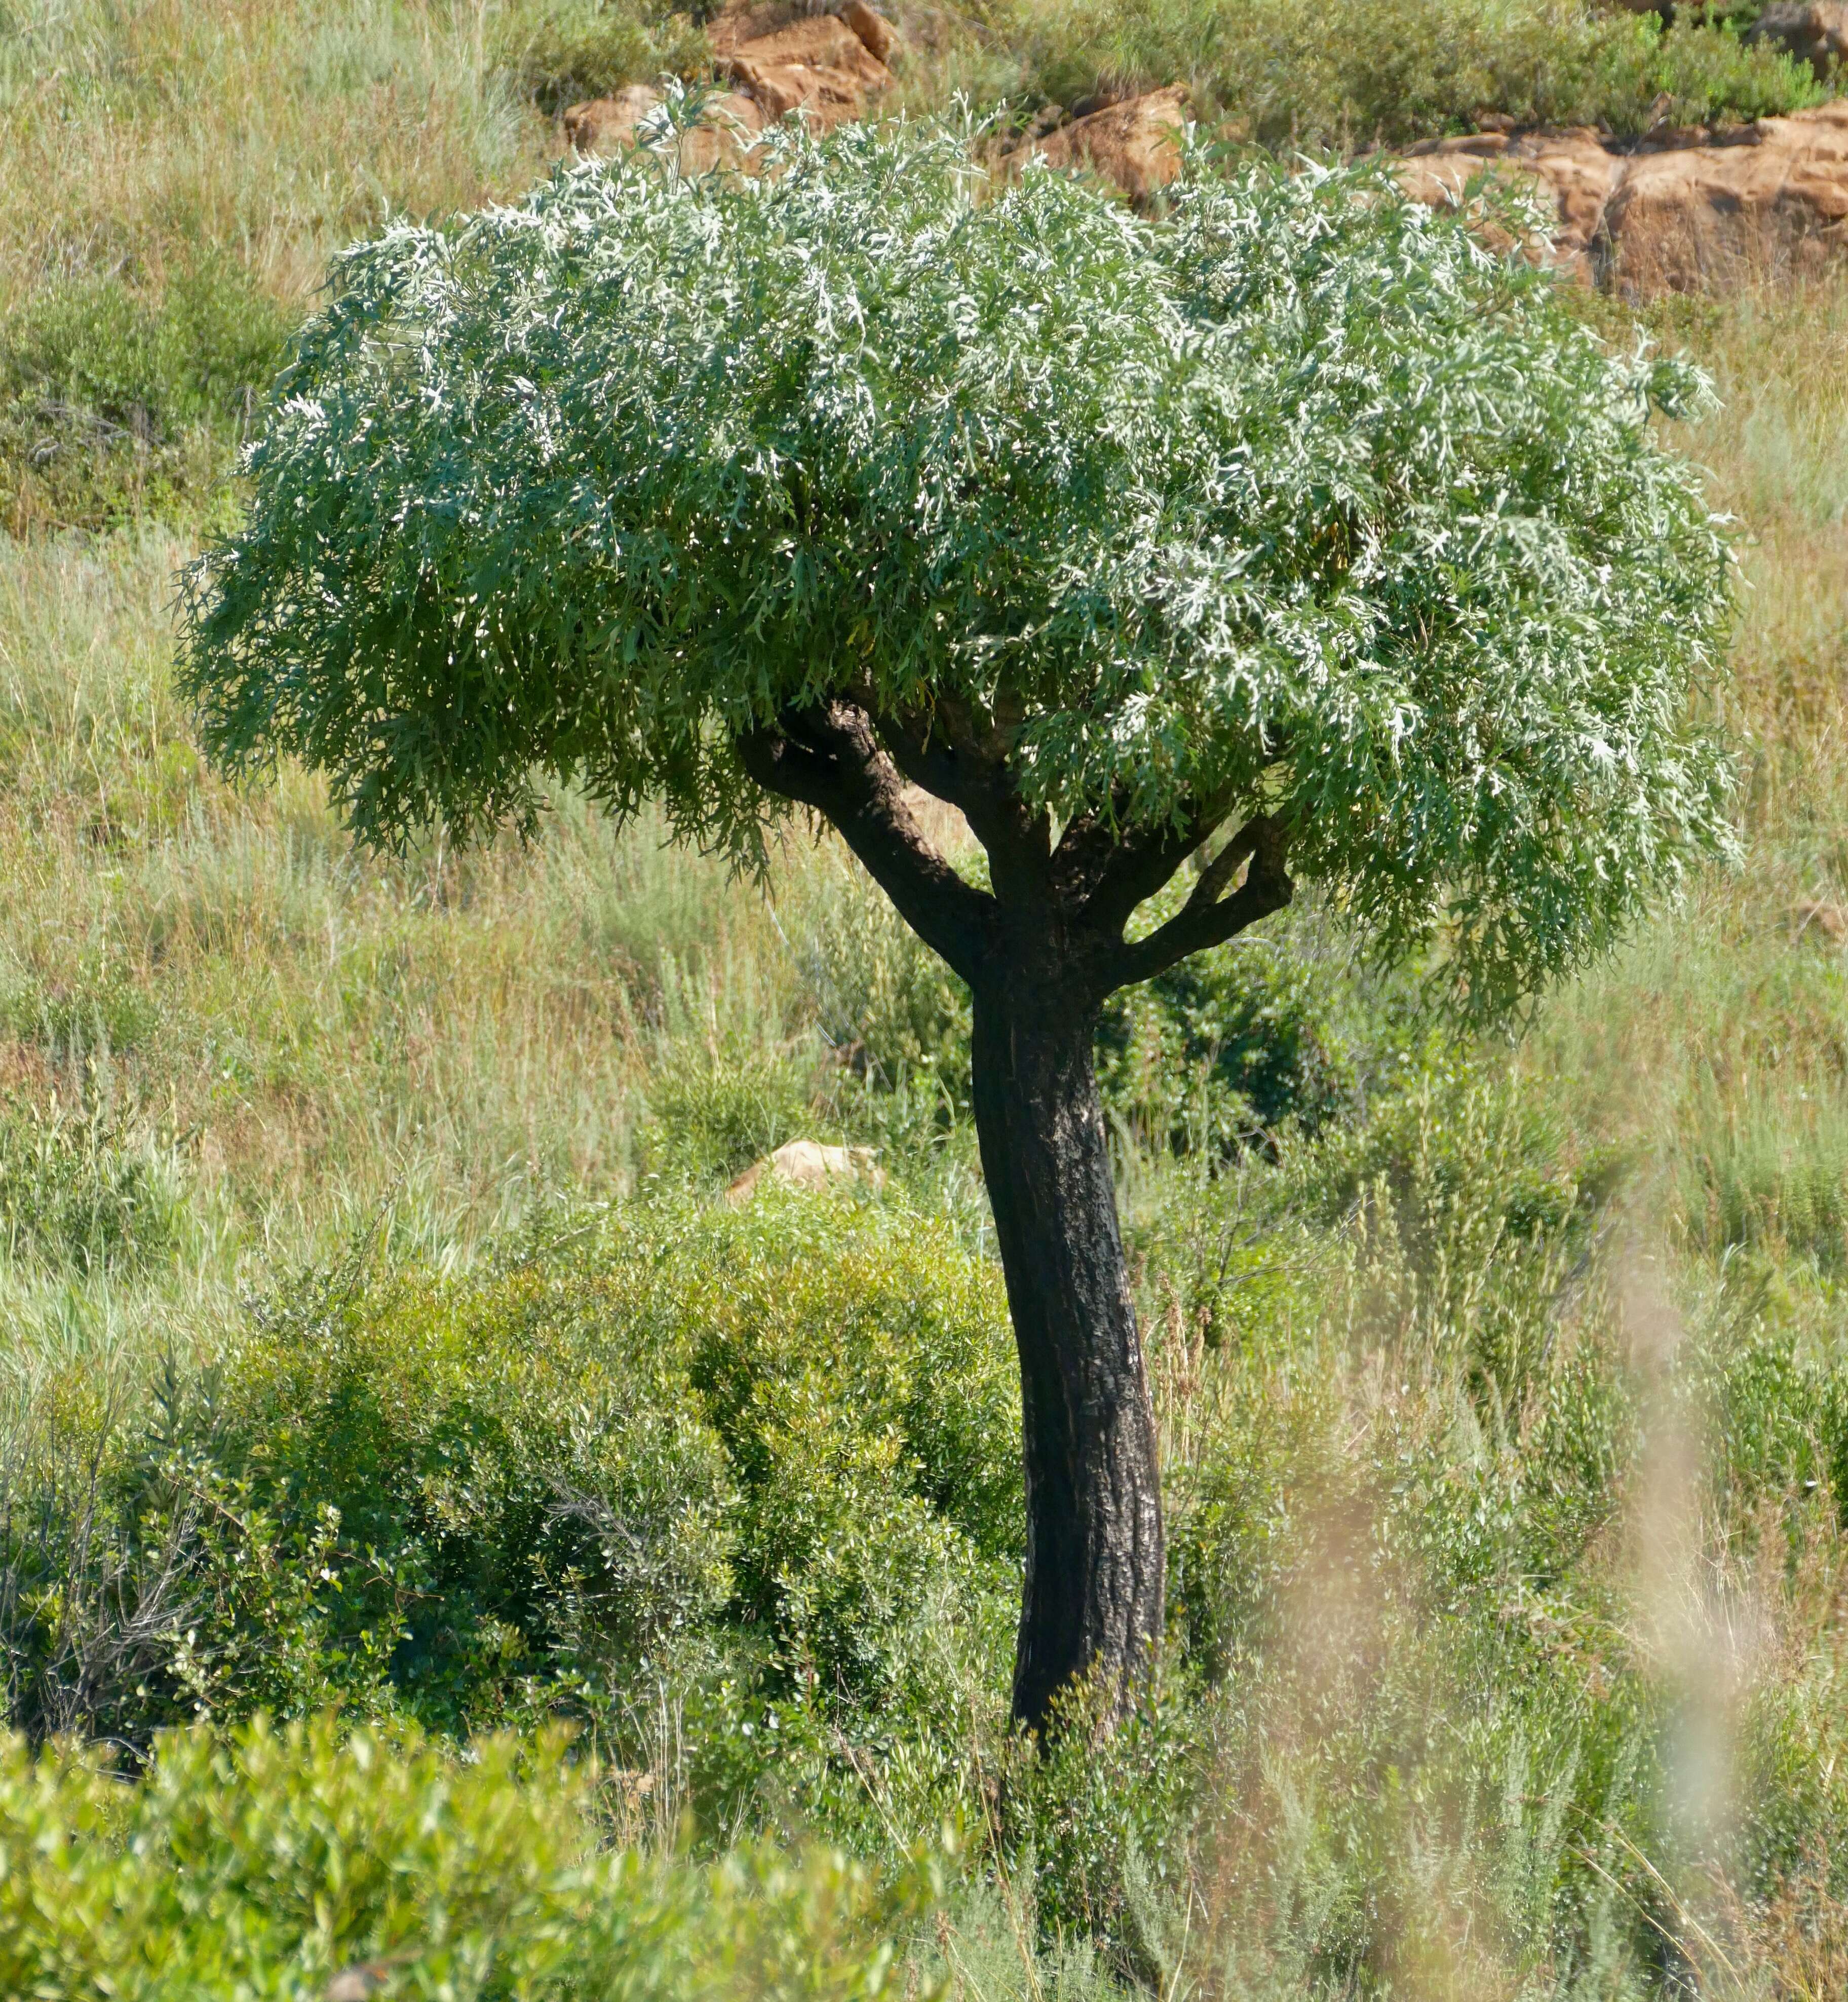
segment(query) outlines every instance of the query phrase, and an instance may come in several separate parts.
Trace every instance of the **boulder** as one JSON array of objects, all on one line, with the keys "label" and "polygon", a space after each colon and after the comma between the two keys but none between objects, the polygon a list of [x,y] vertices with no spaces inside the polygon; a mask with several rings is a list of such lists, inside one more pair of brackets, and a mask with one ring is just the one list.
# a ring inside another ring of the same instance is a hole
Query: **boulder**
[{"label": "boulder", "polygon": [[1627,161],[1606,208],[1603,225],[1609,242],[1609,277],[1620,289],[1642,292],[1687,289],[1767,277],[1818,266],[1848,245],[1848,103],[1836,103],[1745,128],[1747,141],[1641,153]]},{"label": "boulder", "polygon": [[[708,100],[698,125],[682,134],[679,143],[679,166],[688,174],[704,173],[720,163],[734,166],[746,164],[755,138],[767,121],[762,109],[752,99],[737,92],[727,92]],[[661,100],[661,93],[647,86],[627,86],[613,96],[571,106],[563,114],[564,137],[581,154],[611,153],[634,145],[642,120]]]},{"label": "boulder", "polygon": [[[689,173],[706,172],[716,165],[748,165],[755,135],[768,124],[797,110],[818,131],[866,115],[876,97],[894,81],[885,60],[894,45],[895,30],[864,0],[849,0],[840,14],[808,12],[795,0],[753,0],[724,9],[708,29],[717,68],[734,89],[711,103],[699,126],[682,139],[681,165]],[[634,144],[638,124],[661,99],[658,91],[633,85],[609,97],[572,106],[563,115],[565,137],[581,153],[609,152]]]},{"label": "boulder", "polygon": [[573,105],[563,111],[563,123],[565,140],[581,153],[608,152],[634,145],[638,127],[647,114],[661,102],[661,93],[649,86],[629,85],[610,96]]},{"label": "boulder", "polygon": [[1005,165],[1012,168],[1036,155],[1056,168],[1088,168],[1136,201],[1143,200],[1175,180],[1181,168],[1180,145],[1187,125],[1185,87],[1177,85],[1141,95],[1106,107],[1027,141],[1008,156]]},{"label": "boulder", "polygon": [[1517,134],[1494,131],[1421,145],[1409,149],[1400,173],[1407,191],[1434,207],[1459,200],[1470,182],[1484,170],[1526,184],[1539,197],[1555,220],[1545,242],[1532,246],[1538,255],[1588,281],[1595,276],[1595,258],[1604,214],[1623,163],[1590,128],[1577,128],[1543,134]]},{"label": "boulder", "polygon": [[1848,100],[1726,131],[1671,134],[1644,148],[1623,152],[1594,132],[1484,133],[1411,148],[1398,169],[1407,191],[1433,205],[1456,201],[1474,173],[1522,177],[1540,194],[1553,225],[1536,253],[1587,279],[1638,294],[1723,284],[1815,265],[1848,246]]},{"label": "boulder", "polygon": [[839,18],[857,36],[870,54],[881,64],[887,64],[897,37],[894,27],[863,0],[850,0],[841,9]]},{"label": "boulder", "polygon": [[1818,78],[1824,78],[1835,64],[1848,57],[1848,0],[1773,0],[1745,34],[1747,42],[1764,41],[1810,65]]},{"label": "boulder", "polygon": [[722,74],[757,103],[770,120],[798,110],[818,131],[864,116],[875,98],[893,83],[892,73],[842,18],[824,14],[799,20],[764,36],[737,44],[717,59]]},{"label": "boulder", "polygon": [[766,1178],[783,1185],[799,1189],[817,1190],[857,1181],[876,1190],[884,1187],[886,1177],[877,1164],[874,1149],[864,1146],[846,1147],[797,1139],[785,1144],[746,1170],[727,1188],[727,1202],[736,1208],[751,1200],[761,1181]]}]

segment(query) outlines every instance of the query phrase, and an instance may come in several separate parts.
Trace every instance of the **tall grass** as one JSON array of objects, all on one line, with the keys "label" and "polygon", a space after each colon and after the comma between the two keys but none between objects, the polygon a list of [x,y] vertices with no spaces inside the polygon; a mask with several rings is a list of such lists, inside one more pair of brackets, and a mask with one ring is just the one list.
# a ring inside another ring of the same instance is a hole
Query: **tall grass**
[{"label": "tall grass", "polygon": [[[1848,1241],[1848,818],[1844,745],[1848,287],[1677,302],[1650,330],[1715,372],[1721,417],[1686,439],[1743,533],[1740,626],[1731,678],[1712,698],[1738,732],[1746,858],[1554,997],[1521,1043],[1459,1050],[1362,968],[1329,912],[1281,926],[1260,972],[1219,964],[1212,977],[1261,1013],[1288,1013],[1298,1070],[1260,1074],[1184,994],[1138,1003],[1105,1052],[1161,1431],[1176,1565],[1172,1651],[1147,1709],[1099,1749],[1027,1762],[1000,1724],[1013,1582],[941,1439],[908,1443],[894,1384],[922,1303],[985,1285],[982,1371],[1005,1354],[964,1097],[965,1018],[953,985],[836,847],[793,843],[766,887],[559,797],[535,842],[387,861],[354,852],[315,783],[293,770],[240,793],[219,783],[169,687],[173,577],[203,523],[242,419],[175,340],[185,288],[228,270],[201,325],[288,318],[330,251],[391,206],[429,210],[515,191],[556,143],[532,94],[629,65],[698,60],[667,15],[417,0],[13,0],[0,16],[0,358],[38,423],[73,384],[137,442],[12,487],[0,541],[0,1632],[51,1635],[61,1690],[102,1688],[125,1659],[123,1608],[220,1607],[138,1634],[152,1682],[225,1718],[238,1690],[334,1693],[396,1721],[428,1698],[342,1608],[421,1603],[438,1557],[486,1609],[451,1665],[471,1714],[528,1721],[567,1707],[617,1767],[564,1806],[547,1771],[472,1782],[410,1740],[341,1767],[333,1739],[175,1746],[169,1793],[127,1795],[66,1765],[0,1774],[0,1814],[88,1889],[0,1927],[58,1962],[71,1993],[101,1977],[122,1899],[169,1941],[185,1870],[131,1868],[203,1826],[225,1890],[211,1938],[258,1927],[305,1981],[347,1955],[449,1979],[427,1933],[443,1842],[408,1836],[403,1904],[325,1924],[295,1888],[265,1889],[259,1837],[325,1795],[398,1844],[394,1803],[441,1798],[462,1847],[533,1862],[535,1956],[556,1945],[595,1830],[721,1847],[741,1829],[814,1831],[896,1860],[947,1815],[975,1860],[950,1913],[899,1928],[913,1983],[972,2001],[1102,1993],[1127,1974],[1170,1997],[1827,1995],[1839,1986],[1848,1809],[1836,1763],[1848,1433],[1839,1290]],[[1651,41],[1632,19],[1544,3],[916,12],[907,90],[916,101],[951,78],[1071,106],[1138,79],[1182,75],[1236,118],[1334,144],[1491,109],[1588,116],[1735,61],[1714,41]],[[703,1348],[674,1421],[714,1432],[708,1492],[747,1586],[713,1587],[675,1643],[599,1711],[567,1657],[589,1601],[535,1580],[557,1535],[545,1453],[597,1386],[614,1495],[657,1477],[638,1355],[724,1338],[723,1379]],[[805,1132],[880,1148],[891,1187],[863,1209],[773,1202],[738,1219],[710,1211],[724,1180],[780,1139]],[[859,1992],[865,1887],[827,1877],[765,1893],[849,1914],[769,1993]],[[758,1981],[746,1919],[720,1939],[692,1921],[688,1991]],[[119,401],[82,304],[119,288],[119,344],[140,370]],[[1727,72],[1730,104],[1804,92],[1750,64]],[[253,1669],[214,1681],[197,1665],[232,1632]],[[117,1675],[111,1714],[145,1744],[135,1676]],[[323,1469],[302,1439],[366,1440]]]}]

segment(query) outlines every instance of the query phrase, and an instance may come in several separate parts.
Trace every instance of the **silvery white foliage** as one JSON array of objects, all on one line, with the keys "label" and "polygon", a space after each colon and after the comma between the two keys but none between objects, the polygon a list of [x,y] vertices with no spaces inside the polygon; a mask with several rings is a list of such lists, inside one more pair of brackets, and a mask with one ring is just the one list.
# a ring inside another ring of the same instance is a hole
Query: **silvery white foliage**
[{"label": "silvery white foliage", "polygon": [[1456,220],[1410,204],[1379,173],[1191,169],[1159,218],[1041,168],[995,187],[950,131],[847,128],[819,145],[786,134],[775,172],[685,180],[652,153],[561,171],[525,201],[442,230],[399,224],[341,259],[249,456],[249,518],[189,577],[186,675],[214,749],[234,769],[288,753],[323,767],[361,833],[391,843],[435,818],[463,834],[535,814],[546,775],[580,778],[619,811],[658,795],[682,832],[752,860],[778,811],[737,765],[732,734],[832,693],[918,715],[946,695],[1020,723],[1013,755],[1023,788],[1064,818],[1090,809],[1128,824],[1177,819],[1205,798],[1285,815],[1295,874],[1325,883],[1389,950],[1445,927],[1461,983],[1480,1004],[1506,999],[1601,944],[1693,856],[1727,845],[1725,760],[1690,722],[1690,702],[1724,654],[1728,558],[1694,476],[1651,433],[1650,409],[1696,405],[1700,381],[1664,361],[1613,354],[1576,319],[1550,278],[1477,246]]}]

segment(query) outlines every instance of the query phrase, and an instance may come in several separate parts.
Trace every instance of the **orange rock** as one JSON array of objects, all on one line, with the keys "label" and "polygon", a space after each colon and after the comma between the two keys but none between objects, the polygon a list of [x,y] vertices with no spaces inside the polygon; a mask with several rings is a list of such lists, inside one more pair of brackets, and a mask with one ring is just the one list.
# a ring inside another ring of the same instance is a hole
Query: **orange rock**
[{"label": "orange rock", "polygon": [[[678,155],[680,169],[689,175],[706,173],[720,163],[733,166],[747,164],[753,139],[766,123],[763,110],[750,97],[731,92],[708,99],[697,126],[680,135]],[[608,154],[635,145],[641,120],[661,101],[661,93],[643,85],[628,86],[612,97],[574,106],[563,113],[565,138],[580,152]]]},{"label": "orange rock", "polygon": [[1610,276],[1620,289],[1653,292],[1766,277],[1818,265],[1848,245],[1848,103],[1839,102],[1748,127],[1751,141],[1639,154],[1628,161],[1606,211]]},{"label": "orange rock", "polygon": [[1422,145],[1409,149],[1400,175],[1409,193],[1433,206],[1459,199],[1470,181],[1485,169],[1502,177],[1539,183],[1533,191],[1549,201],[1557,221],[1545,244],[1535,246],[1541,256],[1589,281],[1595,275],[1595,254],[1606,208],[1623,164],[1588,127],[1544,134],[1511,135],[1495,131]]},{"label": "orange rock", "polygon": [[1832,65],[1848,56],[1848,0],[1772,0],[1744,35],[1748,42],[1766,41],[1810,65],[1818,78],[1825,78]]},{"label": "orange rock", "polygon": [[707,23],[707,39],[716,55],[729,55],[745,44],[767,37],[793,23],[812,18],[803,0],[732,0]]},{"label": "orange rock", "polygon": [[1400,179],[1410,194],[1434,205],[1456,199],[1476,172],[1528,177],[1557,218],[1539,253],[1585,277],[1641,293],[1724,283],[1813,266],[1848,246],[1848,100],[1724,132],[1675,133],[1643,149],[1623,153],[1588,130],[1512,135],[1492,132],[1413,148],[1400,163]]},{"label": "orange rock", "polygon": [[1185,88],[1177,85],[1144,94],[1092,113],[1029,141],[1007,158],[1010,167],[1036,154],[1055,168],[1086,166],[1135,199],[1142,200],[1172,182],[1181,170],[1180,142],[1187,123]]},{"label": "orange rock", "polygon": [[610,96],[570,106],[563,114],[563,131],[567,142],[581,153],[608,152],[634,145],[638,126],[648,113],[661,102],[661,93],[648,86],[630,85]]},{"label": "orange rock", "polygon": [[719,68],[772,120],[797,110],[820,131],[865,115],[873,99],[893,83],[892,74],[859,35],[838,16],[823,15],[797,20],[764,35],[738,42],[719,56]]},{"label": "orange rock", "polygon": [[851,0],[842,9],[839,18],[857,36],[870,54],[882,65],[888,63],[896,37],[894,27],[863,0]]},{"label": "orange rock", "polygon": [[765,1178],[786,1187],[810,1190],[824,1189],[845,1182],[862,1182],[875,1191],[885,1186],[886,1176],[877,1164],[874,1150],[865,1146],[846,1147],[797,1139],[786,1143],[744,1171],[727,1190],[727,1202],[735,1208],[750,1200]]},{"label": "orange rock", "polygon": [[[713,102],[700,124],[681,140],[681,164],[687,173],[706,172],[716,164],[750,165],[751,137],[769,123],[797,110],[818,131],[867,114],[875,98],[894,81],[884,59],[894,46],[895,31],[865,0],[849,0],[840,15],[806,13],[799,0],[753,0],[726,8],[710,26],[709,36],[720,72],[737,88]],[[661,99],[657,91],[633,85],[608,98],[572,106],[563,115],[564,136],[580,152],[608,152],[634,144],[638,124]]]}]

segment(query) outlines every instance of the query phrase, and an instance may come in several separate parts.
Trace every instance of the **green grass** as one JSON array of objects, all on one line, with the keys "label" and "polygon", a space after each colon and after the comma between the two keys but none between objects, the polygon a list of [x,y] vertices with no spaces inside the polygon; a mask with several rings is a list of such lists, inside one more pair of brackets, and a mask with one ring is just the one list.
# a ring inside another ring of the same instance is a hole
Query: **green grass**
[{"label": "green grass", "polygon": [[[974,2002],[1089,1997],[1124,1975],[1174,1997],[1830,1996],[1848,1952],[1840,1591],[1848,1492],[1848,968],[1832,911],[1846,910],[1848,287],[1672,303],[1651,326],[1714,370],[1725,408],[1687,442],[1742,523],[1743,592],[1732,678],[1714,696],[1742,741],[1745,859],[1541,1007],[1519,1043],[1456,1048],[1316,910],[1124,1008],[1104,1053],[1169,1486],[1173,1624],[1157,1695],[1111,1741],[1034,1764],[1005,1732],[1016,1528],[1009,1356],[966,1109],[964,1003],[835,846],[792,845],[758,891],[561,797],[535,843],[385,862],[354,853],[302,774],[234,793],[204,769],[170,685],[174,571],[216,518],[249,387],[335,248],[392,206],[431,213],[517,190],[556,144],[541,101],[700,57],[682,16],[380,0],[15,0],[0,17],[0,1626],[12,1721],[85,1735],[0,1775],[0,1987],[26,1994],[323,1994],[336,1969],[377,1959],[390,1995],[964,1993]],[[1023,105],[1177,74],[1255,132],[1341,144],[1509,110],[1626,120],[1665,89],[1695,116],[1798,102],[1798,85],[1706,31],[1668,39],[1561,5],[1292,11],[1242,4],[912,15],[912,102],[961,79]],[[796,1133],[877,1146],[887,1191],[727,1209],[714,1198],[740,1167]],[[958,1836],[939,1915],[917,1872],[947,1821]],[[98,1738],[154,1761],[138,1786],[99,1774]],[[345,1723],[253,1732],[253,1709],[301,1718],[337,1704]]]},{"label": "green grass", "polygon": [[1725,26],[1682,22],[1664,32],[1654,16],[1588,7],[1577,0],[1334,0],[1309,9],[1274,0],[1001,0],[985,16],[1014,63],[1027,95],[1076,107],[1124,89],[1185,81],[1205,113],[1264,143],[1345,148],[1471,127],[1485,111],[1526,124],[1592,124],[1630,136],[1658,124],[1696,124],[1786,112],[1821,98],[1808,68],[1741,42]]}]

